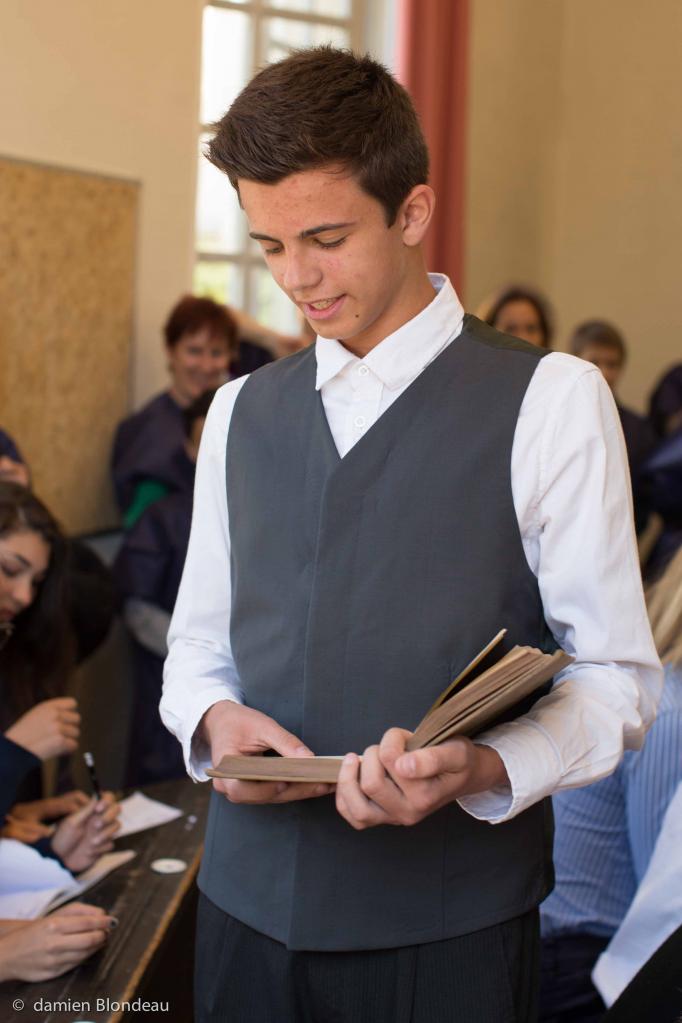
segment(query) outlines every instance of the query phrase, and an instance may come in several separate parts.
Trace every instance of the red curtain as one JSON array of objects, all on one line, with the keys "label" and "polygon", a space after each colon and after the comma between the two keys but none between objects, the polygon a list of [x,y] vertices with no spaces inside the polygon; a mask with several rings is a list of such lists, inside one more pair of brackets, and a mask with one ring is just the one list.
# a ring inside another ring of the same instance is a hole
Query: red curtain
[{"label": "red curtain", "polygon": [[420,118],[431,156],[430,182],[437,197],[435,217],[424,243],[428,270],[447,273],[460,293],[463,289],[464,247],[464,214],[468,17],[469,0],[399,0],[396,71],[399,79],[411,94]]}]

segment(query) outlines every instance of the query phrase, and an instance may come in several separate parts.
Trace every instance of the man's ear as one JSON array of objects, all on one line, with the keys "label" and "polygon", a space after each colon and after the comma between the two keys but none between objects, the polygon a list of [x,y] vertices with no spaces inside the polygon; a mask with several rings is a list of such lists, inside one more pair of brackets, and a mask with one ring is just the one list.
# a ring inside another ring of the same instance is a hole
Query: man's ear
[{"label": "man's ear", "polygon": [[419,184],[412,189],[401,205],[398,215],[398,220],[401,225],[402,239],[405,245],[412,247],[419,245],[422,241],[430,223],[434,212],[436,199],[433,189],[428,184]]}]

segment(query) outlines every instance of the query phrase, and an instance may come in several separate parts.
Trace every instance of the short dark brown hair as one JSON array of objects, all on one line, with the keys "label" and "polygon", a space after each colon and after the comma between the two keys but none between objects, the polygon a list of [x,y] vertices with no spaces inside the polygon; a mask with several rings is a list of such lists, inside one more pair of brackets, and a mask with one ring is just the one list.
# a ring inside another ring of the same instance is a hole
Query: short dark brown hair
[{"label": "short dark brown hair", "polygon": [[199,297],[192,295],[184,295],[171,311],[164,327],[165,342],[168,348],[173,348],[183,336],[196,333],[207,326],[212,335],[224,337],[230,350],[235,350],[237,345],[237,325],[235,319],[226,307],[207,297]]},{"label": "short dark brown hair", "polygon": [[569,348],[572,355],[580,356],[586,347],[593,344],[612,349],[618,353],[622,363],[626,361],[626,347],[623,335],[614,325],[604,320],[594,320],[584,321],[574,329],[569,341]]},{"label": "short dark brown hair", "polygon": [[205,153],[210,161],[226,174],[237,191],[239,178],[273,184],[296,172],[337,164],[354,175],[362,189],[383,204],[389,226],[394,222],[399,206],[414,186],[428,180],[428,153],[419,122],[408,93],[381,64],[368,57],[326,46],[295,51],[292,55],[261,70],[238,96],[220,122],[213,126],[215,133]]}]

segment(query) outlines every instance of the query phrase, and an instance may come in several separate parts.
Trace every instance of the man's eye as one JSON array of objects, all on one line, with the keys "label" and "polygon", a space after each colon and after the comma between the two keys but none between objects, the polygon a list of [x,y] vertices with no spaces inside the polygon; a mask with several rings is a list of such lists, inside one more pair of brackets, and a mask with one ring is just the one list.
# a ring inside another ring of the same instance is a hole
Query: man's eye
[{"label": "man's eye", "polygon": [[323,241],[318,238],[315,239],[316,243],[321,247],[326,248],[332,248],[339,247],[345,241],[347,236],[341,238],[334,241]]},{"label": "man's eye", "polygon": [[281,246],[275,246],[277,247],[265,248],[264,251],[264,255],[272,255],[279,254],[282,250]]}]

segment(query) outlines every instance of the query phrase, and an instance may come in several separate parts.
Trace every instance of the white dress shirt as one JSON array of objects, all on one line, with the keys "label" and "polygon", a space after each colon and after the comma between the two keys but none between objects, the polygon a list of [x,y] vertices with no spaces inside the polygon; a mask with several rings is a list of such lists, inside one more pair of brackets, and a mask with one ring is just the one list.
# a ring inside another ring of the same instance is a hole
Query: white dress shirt
[{"label": "white dress shirt", "polygon": [[[553,690],[522,717],[481,734],[476,740],[495,748],[505,764],[511,785],[460,799],[462,807],[476,817],[496,823],[509,818],[556,790],[587,784],[613,771],[625,748],[639,748],[655,713],[663,679],[645,611],[632,518],[630,487],[624,443],[615,404],[600,372],[592,364],[561,353],[551,353],[540,361],[524,397],[514,437],[511,466],[513,500],[527,562],[537,578],[547,622],[558,644],[576,660],[557,677]],[[245,377],[221,387],[207,416],[197,467],[193,523],[185,568],[170,629],[160,713],[166,725],[181,741],[189,774],[205,781],[210,751],[193,735],[205,711],[220,699],[244,700],[230,645],[230,545],[225,475],[226,443],[232,409]],[[448,343],[456,343],[462,327],[463,309],[447,277],[431,275],[436,295],[425,309],[360,359],[335,340],[316,338],[317,384],[334,442],[342,458]]]}]

